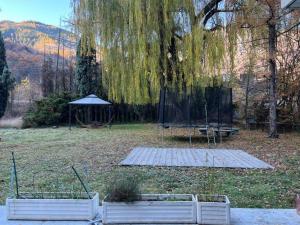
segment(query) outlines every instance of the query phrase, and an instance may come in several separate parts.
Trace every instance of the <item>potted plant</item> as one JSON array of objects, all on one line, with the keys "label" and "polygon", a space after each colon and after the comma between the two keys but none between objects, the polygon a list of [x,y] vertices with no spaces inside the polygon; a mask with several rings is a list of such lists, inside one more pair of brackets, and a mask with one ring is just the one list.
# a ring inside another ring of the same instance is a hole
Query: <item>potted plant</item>
[{"label": "potted plant", "polygon": [[102,220],[103,224],[132,224],[136,223],[140,224],[147,223],[170,223],[174,224],[179,223],[179,224],[196,223],[196,200],[193,195],[185,194],[140,194],[140,189],[137,180],[134,176],[125,176],[123,175],[112,182],[107,188],[107,195],[102,204],[103,206],[103,211]]}]

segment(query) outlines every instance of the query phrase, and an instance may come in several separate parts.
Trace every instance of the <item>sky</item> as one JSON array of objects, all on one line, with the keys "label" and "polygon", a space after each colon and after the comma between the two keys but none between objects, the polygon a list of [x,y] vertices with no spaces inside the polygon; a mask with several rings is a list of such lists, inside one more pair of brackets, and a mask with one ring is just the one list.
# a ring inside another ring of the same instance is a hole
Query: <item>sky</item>
[{"label": "sky", "polygon": [[56,26],[59,26],[60,21],[60,17],[63,19],[68,17],[71,13],[70,0],[0,0],[0,10],[1,8],[0,16],[0,20],[9,20],[13,21],[18,22],[29,20],[36,21]]}]

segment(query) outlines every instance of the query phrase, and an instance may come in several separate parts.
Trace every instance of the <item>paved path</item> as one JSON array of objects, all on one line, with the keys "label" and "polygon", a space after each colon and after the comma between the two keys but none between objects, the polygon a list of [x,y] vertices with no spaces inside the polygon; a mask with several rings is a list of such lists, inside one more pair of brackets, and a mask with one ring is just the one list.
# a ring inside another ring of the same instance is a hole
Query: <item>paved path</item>
[{"label": "paved path", "polygon": [[[300,225],[300,216],[297,214],[295,209],[260,209],[238,208],[231,208],[231,225]],[[88,225],[89,223],[85,221],[78,221],[80,222],[73,221],[69,222],[65,221],[7,221],[5,217],[5,206],[0,206],[0,225]],[[99,207],[99,212],[101,211],[101,207]]]},{"label": "paved path", "polygon": [[295,209],[259,209],[239,208],[235,208],[231,209],[231,224],[234,225],[300,225],[300,215],[297,214]]},{"label": "paved path", "polygon": [[142,147],[138,147],[133,149],[129,155],[119,164],[129,166],[135,165],[142,166],[172,166],[195,167],[216,167],[239,168],[264,169],[270,169],[274,167],[241,150],[219,149],[202,149],[180,148],[164,148]]}]

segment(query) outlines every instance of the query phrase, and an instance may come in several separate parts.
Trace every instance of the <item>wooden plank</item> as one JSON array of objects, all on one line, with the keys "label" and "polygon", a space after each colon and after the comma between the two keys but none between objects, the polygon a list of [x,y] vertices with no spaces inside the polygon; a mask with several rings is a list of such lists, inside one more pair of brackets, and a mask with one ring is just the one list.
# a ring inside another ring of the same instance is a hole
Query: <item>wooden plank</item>
[{"label": "wooden plank", "polygon": [[189,164],[188,159],[186,153],[186,151],[185,150],[181,150],[181,155],[183,156],[182,160],[183,162],[183,166],[188,166],[188,162]]},{"label": "wooden plank", "polygon": [[201,166],[200,160],[201,162],[200,158],[199,160],[195,152],[199,150],[196,149],[189,149],[191,156],[193,160],[193,162],[194,164],[192,165],[197,167]]},{"label": "wooden plank", "polygon": [[186,158],[188,158],[188,162],[186,166],[196,166],[196,162],[193,156],[192,151],[191,149],[186,149],[186,153],[188,157]]},{"label": "wooden plank", "polygon": [[254,168],[252,164],[251,163],[251,158],[248,158],[247,160],[238,156],[234,151],[227,150],[226,153],[227,153],[229,157],[233,157],[231,158],[237,161],[235,162],[238,162],[240,164],[240,168]]},{"label": "wooden plank", "polygon": [[151,160],[151,165],[156,166],[156,161],[157,153],[160,151],[155,148],[154,147],[152,151],[153,153]]},{"label": "wooden plank", "polygon": [[177,153],[178,155],[178,150],[177,149],[173,149],[172,152],[173,153],[172,156],[172,163],[176,166],[178,166],[178,158]]},{"label": "wooden plank", "polygon": [[153,151],[153,149],[147,148],[149,149],[145,149],[144,152],[143,160],[142,161],[143,165],[152,165],[151,162],[151,158],[150,158]]},{"label": "wooden plank", "polygon": [[251,160],[252,164],[256,166],[256,167],[263,168],[261,167],[266,168],[273,168],[271,169],[275,168],[273,167],[267,163],[247,153],[241,150],[238,150],[237,154],[241,156],[239,157],[245,158],[243,159],[250,158],[251,156]]},{"label": "wooden plank", "polygon": [[172,150],[171,149],[167,149],[166,152],[166,161],[165,165],[168,166],[172,166]]},{"label": "wooden plank", "polygon": [[161,150],[159,149],[155,149],[156,153],[154,157],[154,165],[159,166],[160,164]]},{"label": "wooden plank", "polygon": [[[138,156],[136,160],[137,165],[142,165],[143,158],[145,157],[145,149],[143,148],[139,148],[139,152],[137,154]],[[135,162],[132,163],[135,164]]]},{"label": "wooden plank", "polygon": [[215,154],[219,156],[219,157],[222,161],[218,167],[233,168],[238,168],[242,165],[236,160],[232,160],[234,159],[229,155],[228,156],[228,151],[223,149],[219,149],[221,150],[215,150],[216,153]]}]

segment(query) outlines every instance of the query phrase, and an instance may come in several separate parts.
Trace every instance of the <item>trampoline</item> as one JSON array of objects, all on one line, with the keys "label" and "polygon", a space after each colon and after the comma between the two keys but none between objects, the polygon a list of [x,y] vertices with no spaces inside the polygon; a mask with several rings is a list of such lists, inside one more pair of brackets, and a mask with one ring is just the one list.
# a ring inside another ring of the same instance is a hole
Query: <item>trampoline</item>
[{"label": "trampoline", "polygon": [[[164,128],[186,128],[197,129],[201,134],[206,135],[209,128],[214,128],[214,133],[217,137],[230,136],[238,132],[237,128],[232,127],[233,121],[232,89],[225,87],[210,87],[202,88],[198,87],[192,89],[189,94],[186,92],[179,93],[178,91],[168,88],[163,89],[160,93],[159,110],[159,124]],[[191,131],[190,133],[190,143],[191,141]]]}]

